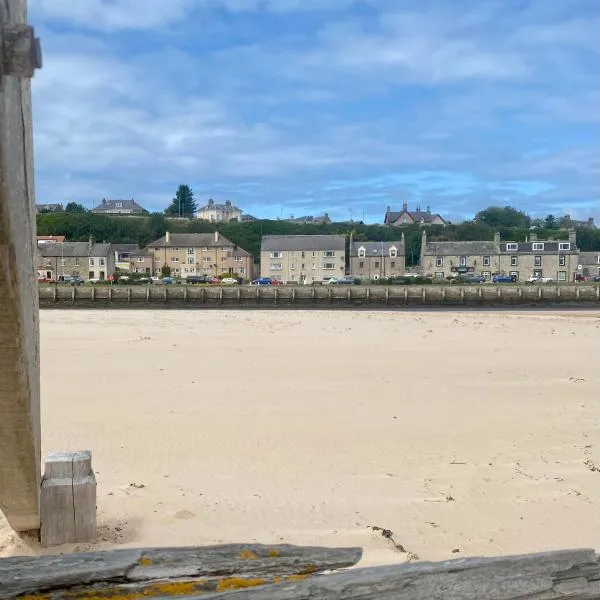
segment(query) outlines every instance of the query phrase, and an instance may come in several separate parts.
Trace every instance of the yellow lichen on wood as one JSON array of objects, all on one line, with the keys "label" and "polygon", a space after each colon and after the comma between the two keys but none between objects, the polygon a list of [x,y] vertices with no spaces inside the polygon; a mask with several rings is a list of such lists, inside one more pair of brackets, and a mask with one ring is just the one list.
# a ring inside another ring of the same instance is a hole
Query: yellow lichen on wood
[{"label": "yellow lichen on wood", "polygon": [[287,582],[296,582],[301,581],[305,579],[310,576],[307,574],[293,574],[295,575],[290,575],[285,578]]},{"label": "yellow lichen on wood", "polygon": [[153,562],[150,558],[146,557],[142,557],[138,560],[138,564],[139,564],[142,566],[148,566],[152,564],[153,564]]},{"label": "yellow lichen on wood", "polygon": [[260,586],[266,583],[264,579],[256,578],[234,578],[229,578],[220,580],[217,585],[216,590],[218,592],[230,591],[247,588]]},{"label": "yellow lichen on wood", "polygon": [[270,549],[268,552],[268,556],[271,557],[278,557],[280,556],[280,552],[276,549]]},{"label": "yellow lichen on wood", "polygon": [[256,560],[259,558],[257,554],[249,550],[245,549],[240,552],[239,558],[243,560]]}]

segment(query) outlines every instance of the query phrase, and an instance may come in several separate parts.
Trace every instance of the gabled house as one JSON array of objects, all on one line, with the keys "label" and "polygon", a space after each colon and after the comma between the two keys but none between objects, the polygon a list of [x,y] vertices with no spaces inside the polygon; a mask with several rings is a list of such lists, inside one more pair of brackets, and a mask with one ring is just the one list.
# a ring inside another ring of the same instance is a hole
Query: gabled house
[{"label": "gabled house", "polygon": [[352,242],[350,248],[350,273],[354,278],[369,279],[375,279],[402,276],[405,272],[405,247],[404,234],[399,241],[389,242]]},{"label": "gabled house", "polygon": [[327,212],[321,216],[315,216],[309,215],[298,217],[291,215],[287,221],[292,223],[299,224],[317,224],[315,225],[324,224],[329,224],[332,222]]},{"label": "gabled house", "polygon": [[346,238],[342,235],[272,235],[262,237],[261,254],[261,276],[273,278],[288,282],[294,282],[308,284],[315,282],[322,282],[325,277],[343,277],[345,273],[345,260]]},{"label": "gabled house", "polygon": [[148,212],[133,199],[121,200],[112,200],[104,198],[101,204],[91,210],[92,213],[101,214],[128,215],[142,215]]},{"label": "gabled house", "polygon": [[48,203],[44,204],[36,204],[36,213],[58,212],[62,212],[64,209],[63,205],[58,203]]},{"label": "gabled house", "polygon": [[395,212],[388,205],[384,219],[384,224],[390,226],[401,226],[417,224],[424,226],[431,225],[440,225],[444,226],[448,223],[437,213],[432,213],[429,206],[423,212],[418,205],[415,211],[409,211],[407,203],[404,203],[401,211]]},{"label": "gabled house", "polygon": [[196,218],[212,222],[220,222],[241,221],[242,217],[242,211],[230,201],[228,200],[223,203],[217,203],[211,198],[206,205],[198,209],[196,213]]},{"label": "gabled house", "polygon": [[163,237],[148,244],[147,251],[153,255],[153,275],[161,275],[164,267],[168,267],[173,276],[183,278],[200,275],[219,276],[230,274],[236,274],[245,280],[253,277],[253,258],[251,254],[217,232],[213,233],[173,233],[167,232]]}]

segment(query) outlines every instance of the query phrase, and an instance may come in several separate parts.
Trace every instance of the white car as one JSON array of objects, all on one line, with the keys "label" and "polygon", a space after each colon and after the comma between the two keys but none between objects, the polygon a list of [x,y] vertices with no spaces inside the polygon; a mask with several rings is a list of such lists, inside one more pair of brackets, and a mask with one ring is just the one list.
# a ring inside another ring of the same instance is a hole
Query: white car
[{"label": "white car", "polygon": [[338,282],[338,278],[334,277],[324,277],[322,281],[322,284],[325,285],[335,284]]},{"label": "white car", "polygon": [[551,283],[554,281],[552,277],[543,277],[535,276],[535,275],[528,278],[527,282],[532,284],[537,283]]},{"label": "white car", "polygon": [[239,283],[237,279],[230,277],[226,278],[223,278],[221,281],[222,284],[228,285],[232,285],[237,284]]},{"label": "white car", "polygon": [[155,284],[160,282],[160,277],[156,276],[151,276],[150,279],[151,283]]}]

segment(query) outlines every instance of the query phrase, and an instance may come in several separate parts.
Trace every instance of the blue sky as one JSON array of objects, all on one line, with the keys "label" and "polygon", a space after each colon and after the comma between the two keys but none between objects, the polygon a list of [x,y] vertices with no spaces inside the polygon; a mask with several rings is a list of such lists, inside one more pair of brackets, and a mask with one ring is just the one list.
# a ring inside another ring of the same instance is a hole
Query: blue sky
[{"label": "blue sky", "polygon": [[103,198],[135,198],[151,211],[165,209],[179,183],[191,184],[199,201],[231,199],[247,213],[265,217],[329,213],[333,218],[381,221],[387,206],[425,205],[455,220],[469,217],[485,206],[511,204],[536,215],[567,212],[577,217],[600,216],[600,5],[594,0],[198,0],[29,0],[29,18],[43,42],[44,66],[33,81],[38,202],[80,201],[89,207]]}]

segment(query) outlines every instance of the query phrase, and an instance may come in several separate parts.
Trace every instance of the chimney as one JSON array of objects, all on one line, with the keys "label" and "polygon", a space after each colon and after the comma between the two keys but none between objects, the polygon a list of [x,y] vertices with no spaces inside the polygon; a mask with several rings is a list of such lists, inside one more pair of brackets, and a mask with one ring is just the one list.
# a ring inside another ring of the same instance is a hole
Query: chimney
[{"label": "chimney", "polygon": [[403,202],[402,208],[403,212],[407,212],[408,210],[408,206],[406,202],[404,204]]},{"label": "chimney", "polygon": [[494,234],[494,242],[496,245],[500,244],[501,238],[499,231]]},{"label": "chimney", "polygon": [[538,241],[538,237],[536,233],[531,233],[529,237],[530,239],[528,240],[532,242],[536,242]]},{"label": "chimney", "polygon": [[426,211],[429,215],[431,213],[430,208],[430,206],[428,206],[426,207]]},{"label": "chimney", "polygon": [[389,206],[387,206],[386,213],[392,212],[391,211],[391,207]]},{"label": "chimney", "polygon": [[593,227],[594,225],[594,217],[589,217],[588,220],[588,225],[589,227]]},{"label": "chimney", "polygon": [[216,245],[219,241],[219,233],[220,232],[216,231],[214,233],[214,241]]},{"label": "chimney", "polygon": [[92,236],[90,234],[88,241],[88,248],[89,252],[91,252],[93,245],[94,241]]},{"label": "chimney", "polygon": [[168,230],[165,235],[165,242],[167,245],[170,244],[170,233]]},{"label": "chimney", "polygon": [[575,229],[569,229],[569,242],[576,244],[576,233]]}]

